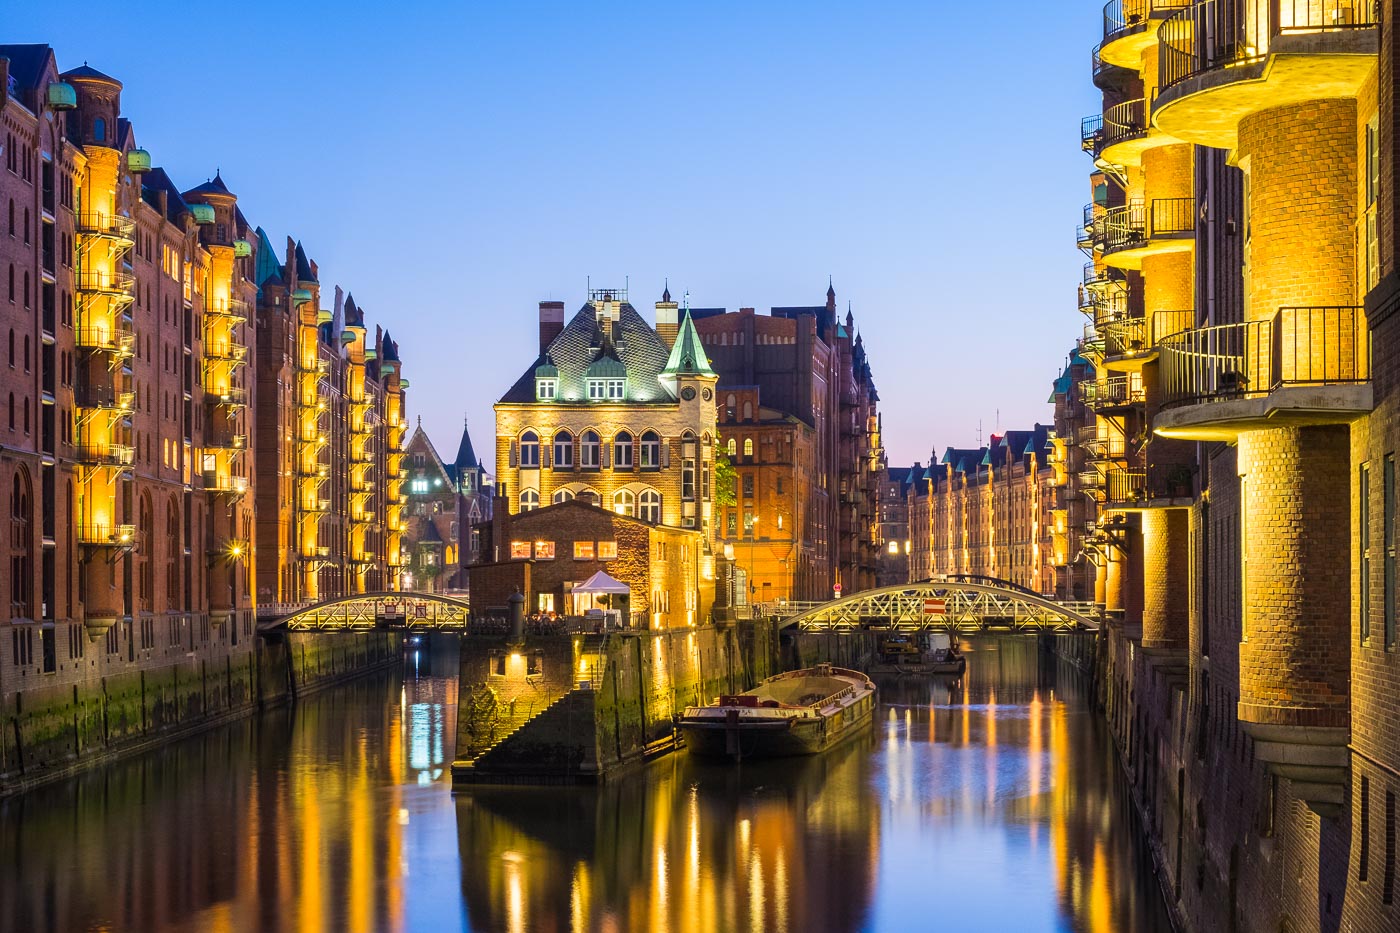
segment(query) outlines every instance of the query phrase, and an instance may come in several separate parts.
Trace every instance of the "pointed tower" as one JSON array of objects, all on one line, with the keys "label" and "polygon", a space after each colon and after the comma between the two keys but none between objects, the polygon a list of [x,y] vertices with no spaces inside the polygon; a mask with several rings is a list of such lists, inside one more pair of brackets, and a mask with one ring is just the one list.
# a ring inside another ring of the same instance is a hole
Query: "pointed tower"
[{"label": "pointed tower", "polygon": [[719,378],[711,366],[692,318],[687,307],[666,365],[658,378],[679,401],[682,424],[692,426],[682,434],[681,442],[682,486],[682,527],[703,529],[707,536],[711,527],[713,458],[717,433],[717,411],[714,391]]},{"label": "pointed tower", "polygon": [[666,345],[670,348],[674,345],[678,331],[679,306],[672,300],[668,280],[660,301],[655,304],[656,320],[656,331]]}]

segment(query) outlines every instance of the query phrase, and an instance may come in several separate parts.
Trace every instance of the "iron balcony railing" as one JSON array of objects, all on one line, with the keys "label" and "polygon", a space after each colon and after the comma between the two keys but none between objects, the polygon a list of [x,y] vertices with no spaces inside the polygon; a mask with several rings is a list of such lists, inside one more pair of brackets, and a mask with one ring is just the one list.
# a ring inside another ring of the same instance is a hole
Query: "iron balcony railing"
[{"label": "iron balcony railing", "polygon": [[134,242],[135,222],[129,218],[114,215],[95,213],[81,213],[76,216],[75,221],[76,230],[81,235],[114,239],[127,242]]},{"label": "iron balcony railing", "polygon": [[248,315],[248,303],[240,299],[221,299],[209,301],[206,305],[205,312],[207,317],[224,319],[238,323],[246,322]]},{"label": "iron balcony railing", "polygon": [[129,547],[134,544],[136,535],[135,526],[127,524],[96,523],[84,525],[78,525],[75,529],[79,544],[91,546]]},{"label": "iron balcony railing", "polygon": [[1105,506],[1139,504],[1147,499],[1147,473],[1143,470],[1134,470],[1123,468],[1111,468],[1105,473]]},{"label": "iron balcony railing", "polygon": [[116,271],[81,270],[75,274],[75,285],[80,292],[106,294],[122,294],[130,291],[134,282],[134,277],[131,273]]},{"label": "iron balcony railing", "polygon": [[1104,118],[1102,114],[1096,114],[1081,119],[1081,148],[1096,160],[1103,149],[1104,129]]},{"label": "iron balcony railing", "polygon": [[1125,356],[1145,351],[1159,345],[1164,338],[1191,328],[1195,325],[1195,311],[1157,311],[1150,317],[1118,317],[1098,323],[1098,329],[1104,334],[1106,342],[1106,352],[1109,357]]},{"label": "iron balcony railing", "polygon": [[1105,112],[1103,118],[1102,145],[1104,149],[1117,144],[1131,140],[1146,137],[1149,129],[1149,118],[1147,102],[1145,97],[1116,104]]},{"label": "iron balcony railing", "polygon": [[1083,401],[1089,407],[1097,411],[1101,410],[1126,407],[1144,402],[1145,398],[1141,382],[1133,379],[1128,375],[1104,378],[1091,383],[1087,382],[1081,385]]},{"label": "iron balcony railing", "polygon": [[1191,329],[1165,339],[1161,346],[1163,385],[1163,407],[1262,396],[1288,385],[1358,384],[1369,381],[1371,374],[1371,341],[1363,307],[1356,306],[1335,307],[1281,308],[1271,319]]},{"label": "iron balcony railing", "polygon": [[1275,39],[1291,34],[1330,32],[1377,26],[1379,4],[1372,0],[1199,0],[1173,14],[1159,28],[1159,84],[1163,90],[1191,77],[1216,69],[1261,60],[1266,57]]},{"label": "iron balcony railing", "polygon": [[77,446],[77,460],[89,465],[117,467],[128,467],[134,464],[135,450],[132,446],[80,440]]},{"label": "iron balcony railing", "polygon": [[1109,0],[1104,9],[1104,19],[1103,44],[1107,44],[1134,33],[1144,30],[1152,18],[1161,18],[1190,5],[1193,0]]},{"label": "iron balcony railing", "polygon": [[1136,200],[1124,206],[1111,208],[1107,211],[1103,223],[1105,252],[1111,252],[1140,246],[1154,238],[1179,235],[1195,231],[1195,198],[1171,198],[1167,199],[1155,199],[1150,202]]},{"label": "iron balcony railing", "polygon": [[1109,507],[1143,505],[1153,500],[1174,499],[1186,499],[1194,496],[1195,480],[1191,469],[1185,465],[1171,464],[1154,464],[1145,469],[1110,468],[1105,475],[1105,505]]}]

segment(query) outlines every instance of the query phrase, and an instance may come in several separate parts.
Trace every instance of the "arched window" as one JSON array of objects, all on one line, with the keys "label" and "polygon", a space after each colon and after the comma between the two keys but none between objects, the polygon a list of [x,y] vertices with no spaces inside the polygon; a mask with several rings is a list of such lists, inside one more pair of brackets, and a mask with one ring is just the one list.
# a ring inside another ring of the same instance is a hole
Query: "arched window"
[{"label": "arched window", "polygon": [[26,619],[32,616],[33,564],[31,524],[31,503],[27,474],[22,469],[13,476],[11,500],[11,555],[10,574],[12,582],[12,616]]},{"label": "arched window", "polygon": [[540,451],[539,436],[532,430],[528,430],[521,436],[519,465],[523,468],[535,468],[539,466]]},{"label": "arched window", "polygon": [[736,438],[730,437],[727,442],[727,455],[731,458],[737,457],[737,443]]},{"label": "arched window", "polygon": [[533,489],[526,489],[520,495],[520,511],[522,513],[538,509],[540,500],[538,491]]},{"label": "arched window", "polygon": [[580,440],[580,466],[584,469],[597,469],[601,467],[600,458],[601,445],[599,436],[595,431],[590,430],[583,433]]},{"label": "arched window", "polygon": [[25,372],[29,372],[31,367],[30,356],[30,336],[25,334],[23,348],[23,362]]},{"label": "arched window", "polygon": [[613,509],[616,514],[635,517],[636,513],[636,496],[631,490],[623,489],[615,493],[613,497]]},{"label": "arched window", "polygon": [[753,417],[753,409],[752,402],[746,400],[743,407],[743,420],[747,421],[751,421]]},{"label": "arched window", "polygon": [[642,469],[659,469],[661,465],[660,460],[660,438],[655,432],[648,430],[641,436],[640,465]]},{"label": "arched window", "polygon": [[10,392],[8,399],[8,427],[10,431],[14,430],[16,425],[15,418],[15,403],[14,394]]},{"label": "arched window", "polygon": [[567,431],[561,431],[554,435],[553,448],[553,466],[557,469],[571,469],[573,465],[573,435]]},{"label": "arched window", "polygon": [[31,428],[30,419],[30,399],[26,397],[23,403],[23,430],[26,435],[30,433]]},{"label": "arched window", "polygon": [[164,561],[166,576],[166,611],[178,608],[180,604],[180,563],[174,556],[179,553],[182,537],[178,502],[172,498],[168,505],[167,514],[166,540],[164,544],[167,549],[168,560]]},{"label": "arched window", "polygon": [[613,463],[614,469],[625,470],[631,470],[634,464],[633,451],[633,437],[629,432],[623,431],[616,435],[614,442],[614,450]]},{"label": "arched window", "polygon": [[105,120],[100,117],[94,119],[93,126],[93,137],[95,141],[100,142],[105,141]]},{"label": "arched window", "polygon": [[561,488],[552,495],[552,504],[558,504],[570,501],[574,499],[575,495],[572,490],[565,488]]},{"label": "arched window", "polygon": [[754,453],[754,444],[752,438],[746,438],[744,441],[744,457],[752,457]]},{"label": "arched window", "polygon": [[137,545],[135,556],[136,563],[137,593],[138,608],[151,610],[152,589],[152,566],[151,551],[154,546],[152,512],[151,504],[148,496],[143,495],[138,508]]},{"label": "arched window", "polygon": [[640,495],[638,517],[644,521],[655,524],[661,522],[661,495],[656,491],[648,488]]}]

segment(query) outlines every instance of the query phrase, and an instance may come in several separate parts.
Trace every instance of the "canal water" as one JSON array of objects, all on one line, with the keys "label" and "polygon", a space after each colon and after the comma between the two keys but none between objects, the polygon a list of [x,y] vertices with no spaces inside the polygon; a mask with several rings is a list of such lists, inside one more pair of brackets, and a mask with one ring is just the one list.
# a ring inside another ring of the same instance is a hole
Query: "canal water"
[{"label": "canal water", "polygon": [[1104,731],[1073,682],[1039,657],[1033,640],[1006,638],[969,643],[969,671],[959,680],[885,682],[872,733],[814,759],[736,767],[698,763],[679,753],[601,789],[478,789],[453,797],[450,787],[457,689],[455,646],[449,642],[409,657],[403,671],[363,680],[254,721],[239,724],[0,803],[0,929],[20,931],[296,930],[686,931],[1063,931],[1165,933],[1169,928]]}]

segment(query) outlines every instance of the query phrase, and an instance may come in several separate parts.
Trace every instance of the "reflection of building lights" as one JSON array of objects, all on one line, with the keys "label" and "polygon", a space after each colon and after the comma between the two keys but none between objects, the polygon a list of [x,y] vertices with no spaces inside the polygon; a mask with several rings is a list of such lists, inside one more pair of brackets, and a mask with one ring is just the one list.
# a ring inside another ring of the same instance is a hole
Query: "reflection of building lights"
[{"label": "reflection of building lights", "polygon": [[518,663],[522,658],[522,654],[519,652],[512,652],[509,656],[511,663]]}]

